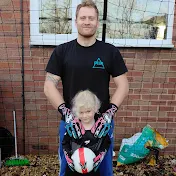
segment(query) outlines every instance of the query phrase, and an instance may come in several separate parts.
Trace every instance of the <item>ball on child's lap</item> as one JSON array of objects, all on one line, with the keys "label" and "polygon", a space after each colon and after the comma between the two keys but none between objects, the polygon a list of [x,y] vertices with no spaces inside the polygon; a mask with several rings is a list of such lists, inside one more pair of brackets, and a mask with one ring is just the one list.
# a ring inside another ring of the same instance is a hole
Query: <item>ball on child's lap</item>
[{"label": "ball on child's lap", "polygon": [[96,156],[92,150],[88,148],[84,147],[85,148],[80,148],[75,151],[71,157],[73,161],[75,169],[74,167],[74,169],[79,173],[88,173],[92,171],[93,169],[93,160]]}]

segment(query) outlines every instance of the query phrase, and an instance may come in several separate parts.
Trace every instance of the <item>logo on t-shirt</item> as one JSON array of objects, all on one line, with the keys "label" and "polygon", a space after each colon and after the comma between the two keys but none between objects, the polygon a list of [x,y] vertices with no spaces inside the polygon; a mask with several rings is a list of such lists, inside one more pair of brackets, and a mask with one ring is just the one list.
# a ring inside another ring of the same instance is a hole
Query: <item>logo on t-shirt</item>
[{"label": "logo on t-shirt", "polygon": [[92,68],[96,68],[105,69],[104,67],[104,63],[102,62],[100,58],[98,58],[95,62],[94,60],[94,64]]}]

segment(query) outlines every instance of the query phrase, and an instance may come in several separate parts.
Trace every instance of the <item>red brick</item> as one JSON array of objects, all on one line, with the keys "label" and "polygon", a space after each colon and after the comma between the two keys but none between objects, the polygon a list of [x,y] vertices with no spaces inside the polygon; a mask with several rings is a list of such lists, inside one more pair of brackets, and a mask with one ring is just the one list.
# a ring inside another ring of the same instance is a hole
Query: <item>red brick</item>
[{"label": "red brick", "polygon": [[171,95],[161,95],[160,94],[159,99],[164,100],[175,100],[175,96]]},{"label": "red brick", "polygon": [[44,81],[45,80],[45,76],[35,76],[34,74],[33,79],[35,81]]},{"label": "red brick", "polygon": [[[53,136],[58,135],[58,128],[52,128],[54,127],[50,128],[52,127],[48,127],[48,134],[49,136]],[[59,124],[58,125],[59,127]]]},{"label": "red brick", "polygon": [[32,70],[45,70],[45,65],[43,64],[33,64],[32,68],[34,69]]},{"label": "red brick", "polygon": [[141,87],[140,89],[135,89],[133,90],[133,94],[148,94],[152,91],[149,89],[145,89]]},{"label": "red brick", "polygon": [[149,103],[152,105],[160,105],[158,106],[162,105],[166,105],[167,101],[160,101],[162,100],[154,101],[153,100]]},{"label": "red brick", "polygon": [[49,138],[47,137],[41,137],[43,138],[39,138],[40,145],[41,144],[49,144]]},{"label": "red brick", "polygon": [[176,112],[167,112],[167,116],[170,117],[174,117],[175,118],[176,116]]},{"label": "red brick", "polygon": [[176,78],[169,78],[169,82],[174,83],[176,82]]},{"label": "red brick", "polygon": [[128,76],[135,76],[133,77],[138,76],[143,76],[143,73],[142,72],[138,72],[132,71],[134,72],[128,72]]},{"label": "red brick", "polygon": [[120,110],[116,113],[118,118],[118,116],[132,116],[132,111],[120,111]]},{"label": "red brick", "polygon": [[168,138],[166,139],[171,138],[175,138],[176,137],[175,134],[173,134],[167,133],[165,136],[165,138]]},{"label": "red brick", "polygon": [[13,19],[14,17],[14,13],[10,11],[2,11],[1,14],[2,21],[8,20],[9,19]]},{"label": "red brick", "polygon": [[58,127],[58,121],[49,121],[49,127]]},{"label": "red brick", "polygon": [[138,117],[124,117],[124,121],[127,122],[139,122],[140,120],[140,118]]},{"label": "red brick", "polygon": [[175,82],[174,84],[172,83],[162,83],[164,84],[160,84],[160,88],[169,88],[174,89],[175,87]]},{"label": "red brick", "polygon": [[159,109],[159,111],[174,111],[174,107],[164,107],[160,106]]},{"label": "red brick", "polygon": [[167,101],[167,105],[172,106],[176,106],[176,101]]},{"label": "red brick", "polygon": [[150,116],[157,117],[167,117],[167,112],[163,112],[162,110],[162,112],[158,111],[153,111],[149,112]]},{"label": "red brick", "polygon": [[58,137],[49,137],[49,144],[57,144],[58,142]]},{"label": "red brick", "polygon": [[158,95],[142,95],[142,99],[145,100],[158,100]]},{"label": "red brick", "polygon": [[143,111],[155,111],[159,108],[156,106],[140,106],[140,110]]},{"label": "red brick", "polygon": [[132,123],[123,122],[119,122],[118,125],[121,127],[132,127]]},{"label": "red brick", "polygon": [[156,120],[159,122],[174,122],[174,118],[168,117],[166,117],[162,118],[164,117],[160,117]]},{"label": "red brick", "polygon": [[134,95],[128,95],[128,99],[133,100],[140,100],[141,99],[141,95],[136,95],[138,94]]},{"label": "red brick", "polygon": [[170,71],[172,71],[176,72],[176,66],[170,66]]},{"label": "red brick", "polygon": [[141,122],[146,122],[147,123],[152,122],[156,122],[157,120],[157,118],[155,117],[141,117]]},{"label": "red brick", "polygon": [[172,94],[175,95],[176,93],[176,89],[170,89],[169,91],[168,89],[168,94]]},{"label": "red brick", "polygon": [[124,110],[140,110],[140,106],[126,106],[125,105]]},{"label": "red brick", "polygon": [[163,128],[157,128],[157,131],[161,133],[173,133],[173,129]]},{"label": "red brick", "polygon": [[168,122],[166,125],[166,127],[170,129],[170,128],[173,129],[171,128],[176,128],[176,122],[174,123]]},{"label": "red brick", "polygon": [[159,88],[159,84],[153,83],[143,83],[143,88]]}]

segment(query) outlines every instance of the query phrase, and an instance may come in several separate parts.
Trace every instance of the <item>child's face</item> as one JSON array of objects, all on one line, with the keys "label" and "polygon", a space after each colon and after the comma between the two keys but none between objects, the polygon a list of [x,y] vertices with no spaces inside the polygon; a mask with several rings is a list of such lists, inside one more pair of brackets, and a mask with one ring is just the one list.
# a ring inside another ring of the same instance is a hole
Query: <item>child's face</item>
[{"label": "child's face", "polygon": [[81,107],[79,111],[79,117],[78,117],[81,121],[82,123],[87,124],[92,124],[93,120],[94,122],[94,117],[95,113],[93,109],[89,108],[87,108]]}]

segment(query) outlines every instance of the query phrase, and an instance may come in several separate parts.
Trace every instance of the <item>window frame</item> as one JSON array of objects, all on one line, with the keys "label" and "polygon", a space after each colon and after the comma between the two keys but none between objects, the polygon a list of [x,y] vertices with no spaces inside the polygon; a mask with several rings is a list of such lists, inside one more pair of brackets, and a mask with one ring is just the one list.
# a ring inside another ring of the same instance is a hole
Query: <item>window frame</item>
[{"label": "window frame", "polygon": [[[39,0],[30,0],[30,45],[58,45],[67,42],[76,38],[77,36],[77,30],[75,25],[75,21],[76,7],[80,2],[80,0],[72,0],[72,34],[49,34],[39,33]],[[152,47],[169,48],[173,48],[174,46],[172,42],[173,33],[174,17],[174,10],[175,0],[168,0],[169,5],[168,16],[167,35],[166,33],[167,38],[163,40],[149,39],[114,39],[106,38],[106,42],[107,42],[119,47]]]}]

